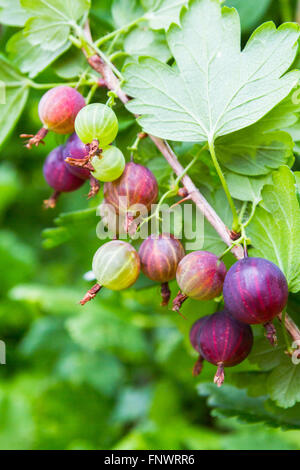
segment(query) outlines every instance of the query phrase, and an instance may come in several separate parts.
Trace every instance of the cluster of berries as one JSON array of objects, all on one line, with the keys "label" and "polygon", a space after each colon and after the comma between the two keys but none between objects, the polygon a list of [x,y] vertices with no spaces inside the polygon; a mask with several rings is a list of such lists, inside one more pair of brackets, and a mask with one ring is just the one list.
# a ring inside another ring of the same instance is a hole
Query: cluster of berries
[{"label": "cluster of berries", "polygon": [[[164,233],[159,235],[150,235],[141,245],[138,252],[127,242],[116,240],[104,244],[96,253],[93,263],[93,271],[98,283],[89,291],[80,303],[84,304],[95,296],[102,286],[114,290],[121,290],[129,287],[135,283],[141,270],[149,279],[160,283],[162,287],[162,305],[168,305],[170,298],[168,282],[176,278],[180,290],[173,302],[173,310],[180,312],[181,305],[188,298],[201,301],[215,299],[223,293],[225,306],[224,310],[207,317],[200,318],[191,329],[191,343],[201,355],[194,369],[195,374],[200,373],[203,359],[219,366],[215,381],[220,385],[224,379],[224,367],[236,365],[246,358],[251,350],[253,339],[251,324],[263,324],[266,329],[268,339],[274,344],[276,340],[276,333],[271,321],[285,308],[288,296],[288,286],[284,275],[278,267],[270,261],[260,258],[244,258],[233,265],[228,272],[225,265],[215,254],[205,251],[196,251],[186,255],[181,242],[172,235]],[[148,208],[156,201],[158,190],[156,179],[149,169],[134,163],[128,163],[121,177],[112,183],[106,183],[104,188],[105,200],[113,205],[119,215],[130,213],[132,206],[139,203]],[[123,205],[118,202],[122,196],[128,205]]]},{"label": "cluster of berries", "polygon": [[53,208],[60,193],[76,191],[86,180],[90,181],[91,189],[88,197],[93,197],[99,190],[100,186],[99,181],[107,182],[117,179],[123,173],[125,166],[125,159],[121,151],[116,147],[111,145],[118,133],[118,120],[111,107],[98,103],[86,106],[83,96],[76,90],[67,86],[59,86],[48,91],[42,98],[39,104],[39,117],[44,125],[35,136],[24,134],[20,137],[29,138],[26,147],[38,146],[46,136],[49,131],[64,135],[71,134],[65,145],[55,148],[48,156],[44,165],[44,175],[47,182],[54,192],[50,199],[45,202],[45,206]]},{"label": "cluster of berries", "polygon": [[[276,333],[271,321],[285,308],[288,296],[287,282],[281,270],[271,262],[261,258],[246,258],[237,262],[227,271],[225,264],[215,254],[205,251],[196,251],[186,255],[181,242],[172,235],[164,233],[159,235],[150,235],[141,245],[138,253],[131,244],[117,239],[102,245],[93,258],[93,270],[97,283],[81,300],[82,305],[94,298],[99,290],[104,287],[114,290],[123,290],[133,285],[142,271],[148,278],[161,284],[162,305],[168,305],[171,294],[168,283],[176,278],[180,290],[173,302],[173,310],[180,312],[181,305],[188,298],[201,301],[215,299],[223,293],[225,308],[212,315],[200,318],[192,327],[190,334],[191,344],[200,355],[193,372],[199,374],[204,359],[218,367],[214,382],[221,386],[224,379],[224,367],[234,366],[242,361],[249,355],[254,340],[250,324],[263,324],[267,331],[267,336],[271,342],[275,343]],[[84,97],[77,91],[65,85],[51,90],[44,95],[39,105],[39,114],[44,126],[35,136],[29,136],[28,147],[39,144],[50,130],[60,134],[72,134],[64,145],[53,150],[47,158],[44,167],[45,179],[55,192],[45,205],[53,207],[59,193],[73,191],[79,188],[88,178],[91,182],[90,195],[94,195],[99,188],[99,181],[103,181],[105,203],[113,207],[117,216],[125,219],[126,233],[138,215],[134,207],[143,207],[147,214],[158,198],[158,184],[150,170],[143,166],[132,162],[126,164],[122,151],[111,145],[118,133],[118,120],[111,108],[99,103],[85,106]]]}]

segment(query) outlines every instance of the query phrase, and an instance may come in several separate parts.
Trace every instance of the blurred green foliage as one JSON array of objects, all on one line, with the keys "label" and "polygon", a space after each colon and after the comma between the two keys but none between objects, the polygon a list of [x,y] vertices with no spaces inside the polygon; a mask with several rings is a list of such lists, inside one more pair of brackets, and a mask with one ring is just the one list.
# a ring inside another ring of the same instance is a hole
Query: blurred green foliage
[{"label": "blurred green foliage", "polygon": [[[6,365],[0,365],[0,449],[281,449],[300,449],[300,415],[299,404],[287,410],[278,408],[255,384],[255,373],[260,374],[254,360],[243,364],[228,374],[228,384],[220,392],[211,383],[214,368],[206,363],[201,379],[193,379],[191,372],[196,357],[189,344],[188,333],[191,324],[201,315],[216,310],[215,303],[187,302],[183,310],[189,321],[159,307],[158,285],[141,290],[133,289],[118,293],[103,291],[94,302],[81,308],[77,302],[91,285],[82,277],[91,267],[92,257],[99,245],[95,230],[99,219],[95,212],[101,197],[91,203],[86,201],[87,185],[72,195],[63,195],[54,212],[42,210],[42,201],[50,194],[41,172],[44,158],[51,149],[61,143],[61,137],[49,134],[46,145],[27,152],[17,135],[39,127],[37,107],[41,93],[31,92],[29,101],[14,132],[1,150],[0,179],[0,218],[2,227],[0,239],[0,339],[5,341],[7,349]],[[164,191],[171,173],[164,161],[142,142],[139,156],[145,163],[150,152],[154,157],[148,165],[159,178],[160,190]],[[128,113],[119,109],[122,129],[117,144],[124,150],[134,139],[136,128]],[[105,5],[110,2],[93,2],[92,21],[100,21],[105,32],[112,20]],[[50,82],[57,79],[54,66],[39,76],[39,81]],[[15,32],[13,28],[2,27],[0,41],[1,48],[10,35]],[[205,187],[212,185],[216,174],[206,166]],[[268,7],[277,20],[278,11],[271,8],[267,0],[260,14],[265,15]],[[262,22],[259,16],[248,18],[251,28]],[[63,77],[65,67],[62,61],[55,69]],[[295,312],[299,306],[299,296],[291,300]],[[104,91],[98,91],[94,99],[104,101]],[[73,211],[82,211],[74,217]],[[244,388],[249,385],[248,396]]]}]

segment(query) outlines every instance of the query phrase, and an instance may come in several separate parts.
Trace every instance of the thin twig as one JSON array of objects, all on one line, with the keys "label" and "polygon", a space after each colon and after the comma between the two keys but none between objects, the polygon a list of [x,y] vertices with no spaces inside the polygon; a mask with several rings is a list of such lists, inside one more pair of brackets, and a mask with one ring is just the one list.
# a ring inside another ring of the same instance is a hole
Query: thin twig
[{"label": "thin twig", "polygon": [[[286,312],[285,317],[285,326],[290,335],[294,341],[299,341],[300,339],[300,330],[288,314]],[[282,314],[281,312],[278,316],[278,317],[281,322],[282,318]]]}]

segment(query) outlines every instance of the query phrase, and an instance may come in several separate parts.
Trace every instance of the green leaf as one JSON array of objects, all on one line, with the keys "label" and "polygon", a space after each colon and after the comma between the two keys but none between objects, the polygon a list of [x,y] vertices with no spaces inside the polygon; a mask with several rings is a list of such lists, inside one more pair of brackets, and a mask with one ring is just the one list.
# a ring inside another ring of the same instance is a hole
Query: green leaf
[{"label": "green leaf", "polygon": [[35,254],[30,246],[23,243],[21,239],[15,235],[15,233],[9,231],[5,231],[2,229],[0,236],[0,258],[2,261],[3,265],[9,267],[9,269],[1,270],[0,275],[0,291],[2,294],[13,286],[21,282],[25,282],[33,274],[36,264]]},{"label": "green leaf", "polygon": [[20,180],[17,173],[15,169],[6,162],[2,162],[0,166],[0,192],[1,196],[0,203],[0,211],[1,213],[15,200],[21,189]]},{"label": "green leaf", "polygon": [[172,23],[179,25],[180,23],[180,13],[183,7],[188,5],[188,0],[161,0],[158,2],[155,0],[151,4],[150,11],[144,16],[148,19],[150,27],[155,30],[164,29],[167,31]]},{"label": "green leaf", "polygon": [[284,74],[294,60],[297,50],[297,40],[299,36],[299,27],[294,24],[284,24],[277,29],[273,23],[266,23],[255,31],[242,52],[240,50],[240,29],[238,13],[233,9],[221,8],[218,0],[194,0],[188,10],[183,12],[181,26],[172,25],[167,34],[167,42],[178,67],[171,67],[151,58],[141,58],[138,64],[130,64],[125,69],[125,91],[135,99],[127,104],[128,110],[142,115],[139,121],[145,132],[176,141],[213,141],[218,137],[240,130],[258,121],[287,96],[298,81],[299,72],[295,71]]},{"label": "green leaf", "polygon": [[0,55],[0,95],[2,95],[1,81],[4,82],[4,105],[0,97],[0,146],[2,145],[13,129],[21,114],[25,106],[29,92],[29,86],[26,78],[17,72],[4,56]]},{"label": "green leaf", "polygon": [[282,363],[272,371],[268,378],[267,385],[268,392],[270,393],[271,398],[275,401],[277,405],[281,407],[286,408],[292,407],[295,403],[300,401],[300,369],[299,365],[293,364],[290,357],[286,357],[284,362]]},{"label": "green leaf", "polygon": [[226,0],[225,4],[230,7],[233,7],[237,9],[241,19],[242,30],[246,32],[252,30],[258,23],[266,12],[272,0],[253,0],[249,1],[239,0]]},{"label": "green leaf", "polygon": [[255,398],[247,396],[245,390],[239,390],[234,387],[225,384],[220,388],[213,384],[202,383],[197,388],[199,395],[204,396],[208,396],[208,406],[214,408],[213,415],[216,416],[235,416],[247,422],[257,422],[266,420],[268,416],[264,408],[264,402],[266,397]]},{"label": "green leaf", "polygon": [[0,0],[0,23],[5,24],[11,26],[23,26],[28,18],[28,15],[24,9],[20,6],[20,0]]},{"label": "green leaf", "polygon": [[57,227],[53,228],[45,229],[42,234],[43,238],[45,239],[43,243],[44,248],[51,249],[60,245],[68,241],[77,233],[79,225],[83,225],[86,229],[89,225],[94,226],[96,221],[96,213],[97,207],[92,208],[60,214],[54,221]]},{"label": "green leaf", "polygon": [[261,200],[261,192],[263,188],[266,184],[272,183],[272,179],[271,175],[260,177],[249,177],[240,175],[233,173],[226,173],[226,178],[227,184],[229,188],[230,193],[233,198],[243,201],[252,201],[256,206]]},{"label": "green leaf", "polygon": [[72,314],[81,310],[78,304],[78,289],[60,288],[55,288],[39,284],[20,284],[9,291],[9,296],[12,300],[32,304],[48,312],[54,313],[59,315]]},{"label": "green leaf", "polygon": [[170,51],[166,43],[165,35],[160,32],[155,32],[148,29],[144,29],[136,28],[129,33],[126,37],[124,44],[124,49],[127,53],[135,58],[142,56],[148,56],[153,57],[162,61],[162,62],[166,62],[170,59],[171,55]]},{"label": "green leaf", "polygon": [[143,16],[144,12],[137,0],[114,0],[112,6],[111,10],[114,24],[118,29],[130,23],[139,17]]},{"label": "green leaf", "polygon": [[254,371],[251,370],[249,371],[234,372],[230,374],[230,382],[238,388],[241,389],[247,389],[247,394],[252,397],[258,397],[266,395],[266,388],[265,383],[268,376],[268,372]]},{"label": "green leaf", "polygon": [[262,370],[267,371],[271,370],[280,365],[282,361],[285,356],[284,352],[286,348],[286,346],[281,337],[280,328],[277,328],[278,345],[275,347],[268,342],[264,336],[260,338],[255,340],[249,359],[250,362],[258,365]]},{"label": "green leaf", "polygon": [[44,49],[38,45],[33,48],[31,44],[21,31],[12,36],[8,42],[6,47],[11,61],[18,69],[25,74],[28,74],[30,78],[34,78],[51,64],[69,48],[71,44],[68,42],[61,47],[53,51]]},{"label": "green leaf", "polygon": [[298,196],[300,192],[300,171],[296,171],[294,174],[295,176],[297,186]]},{"label": "green leaf", "polygon": [[147,350],[147,344],[142,330],[128,321],[126,317],[127,312],[122,309],[122,315],[124,319],[116,315],[113,309],[102,300],[78,316],[67,321],[67,328],[73,340],[78,344],[90,351],[109,350],[113,349],[121,351],[130,357],[137,361],[139,356],[143,356]]},{"label": "green leaf", "polygon": [[294,149],[295,153],[300,154],[300,120],[293,125],[284,130],[290,134],[294,142]]},{"label": "green leaf", "polygon": [[255,124],[238,132],[217,139],[215,148],[217,157],[221,164],[231,171],[244,175],[255,176],[265,175],[285,164],[288,164],[293,154],[294,143],[291,137],[288,133],[280,131],[265,132],[261,125]]},{"label": "green leaf", "polygon": [[87,63],[84,55],[81,50],[73,48],[70,50],[56,61],[52,68],[53,68],[56,74],[60,77],[64,79],[70,79],[78,77],[82,74],[87,70]]},{"label": "green leaf", "polygon": [[294,429],[300,427],[300,406],[295,407],[294,412],[290,410],[285,411],[275,406],[272,402],[266,401],[266,397],[249,397],[244,390],[239,390],[234,387],[225,384],[220,388],[213,384],[207,384],[205,383],[198,386],[198,393],[202,396],[208,396],[208,406],[213,408],[212,415],[220,417],[236,417],[243,422],[254,423],[262,422],[272,427],[276,428],[280,426],[284,429]]},{"label": "green leaf", "polygon": [[149,411],[151,397],[152,393],[150,388],[148,387],[137,389],[127,387],[122,390],[117,403],[116,408],[113,414],[113,420],[119,423],[125,423],[132,422],[145,417]]},{"label": "green leaf", "polygon": [[44,229],[42,235],[43,239],[44,237],[43,246],[46,249],[52,249],[65,243],[70,240],[72,236],[69,230],[65,227],[59,227],[55,228]]},{"label": "green leaf", "polygon": [[273,173],[273,184],[265,186],[262,192],[262,204],[256,210],[255,215],[248,228],[248,233],[251,239],[254,248],[251,253],[254,256],[266,258],[278,265],[285,275],[291,292],[297,292],[300,288],[300,246],[298,236],[300,232],[300,210],[296,192],[295,177],[288,167],[282,166],[280,170]]},{"label": "green leaf", "polygon": [[124,368],[118,359],[112,355],[101,352],[101,354],[87,351],[76,351],[64,354],[56,365],[54,373],[55,371],[56,376],[63,380],[67,380],[75,385],[86,384],[90,385],[98,391],[106,395],[115,394],[116,390],[122,384],[124,377]]},{"label": "green leaf", "polygon": [[255,176],[266,174],[284,164],[289,164],[293,157],[293,140],[289,134],[280,130],[295,124],[297,122],[300,108],[293,98],[294,91],[292,91],[287,98],[283,100],[271,111],[256,123],[246,128],[229,135],[218,138],[215,143],[216,153],[219,161],[228,169],[239,174]]},{"label": "green leaf", "polygon": [[28,13],[30,17],[25,26],[24,33],[28,38],[29,42],[34,46],[39,45],[44,49],[53,51],[64,46],[68,39],[71,28],[84,14],[88,13],[90,5],[90,0],[21,0],[21,5]]}]

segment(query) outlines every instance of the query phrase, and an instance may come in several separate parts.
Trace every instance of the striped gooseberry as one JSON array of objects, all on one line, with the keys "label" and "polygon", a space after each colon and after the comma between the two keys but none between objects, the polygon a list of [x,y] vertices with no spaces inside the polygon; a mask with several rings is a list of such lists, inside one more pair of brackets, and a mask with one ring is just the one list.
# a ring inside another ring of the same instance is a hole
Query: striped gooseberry
[{"label": "striped gooseberry", "polygon": [[211,300],[220,295],[222,291],[225,276],[227,271],[223,262],[214,254],[206,251],[195,251],[185,256],[178,265],[176,276],[177,282],[181,290],[174,300],[173,307],[174,311],[179,311],[182,304],[188,297],[197,300]]},{"label": "striped gooseberry", "polygon": [[103,150],[99,156],[94,156],[91,161],[91,163],[95,171],[92,172],[93,175],[97,180],[105,182],[110,182],[115,180],[119,178],[122,174],[124,170],[125,166],[125,159],[123,153],[116,146],[110,146]]},{"label": "striped gooseberry", "polygon": [[75,130],[78,136],[84,144],[91,144],[96,141],[98,142],[98,147],[104,148],[113,142],[118,132],[118,121],[114,112],[110,107],[100,103],[94,103],[84,107],[78,114],[75,121]]},{"label": "striped gooseberry", "polygon": [[74,132],[74,127],[75,119],[78,113],[85,105],[85,101],[82,95],[78,91],[71,87],[62,85],[51,89],[45,93],[40,101],[38,110],[40,119],[43,124],[42,129],[35,135],[22,134],[21,138],[29,138],[29,139],[26,145],[30,149],[33,145],[37,146],[42,143],[45,136],[47,135],[48,131],[52,131],[58,134],[69,134]]},{"label": "striped gooseberry", "polygon": [[229,270],[226,276],[224,284],[223,291],[225,306],[233,317],[242,322],[249,324],[264,324],[267,334],[267,336],[271,343],[276,343],[276,333],[275,328],[272,324],[272,320],[283,311],[288,299],[288,287],[286,279],[279,267],[266,259],[253,257],[252,258],[246,257],[233,265]]},{"label": "striped gooseberry", "polygon": [[105,202],[113,206],[117,214],[124,215],[126,216],[126,231],[138,212],[144,214],[148,212],[153,204],[157,201],[158,191],[158,184],[152,172],[147,168],[139,164],[132,162],[125,164],[125,169],[121,177],[112,182],[105,183],[104,188]]},{"label": "striped gooseberry", "polygon": [[118,240],[113,240],[101,246],[94,255],[92,267],[97,283],[85,296],[81,301],[82,305],[93,299],[99,290],[103,287],[116,291],[119,291],[127,288],[134,284],[138,277],[140,272],[140,260],[137,251],[129,243]]},{"label": "striped gooseberry", "polygon": [[50,153],[46,159],[43,167],[43,171],[46,182],[54,189],[53,195],[46,201],[44,203],[46,208],[54,208],[58,197],[59,197],[60,193],[67,192],[71,192],[77,189],[83,185],[84,181],[83,179],[79,178],[70,172],[69,169],[65,163],[63,153],[63,146],[59,146]]},{"label": "striped gooseberry", "polygon": [[154,281],[162,283],[162,305],[166,306],[170,299],[170,290],[168,284],[168,282],[175,278],[178,264],[185,254],[184,249],[180,241],[171,234],[164,233],[159,235],[151,235],[141,244],[139,251],[142,272],[149,278]]},{"label": "striped gooseberry", "polygon": [[214,381],[220,387],[224,381],[224,367],[232,367],[242,362],[249,354],[252,348],[253,342],[253,334],[250,326],[235,319],[225,309],[207,317],[200,328],[198,338],[198,344],[202,358],[218,367]]}]

